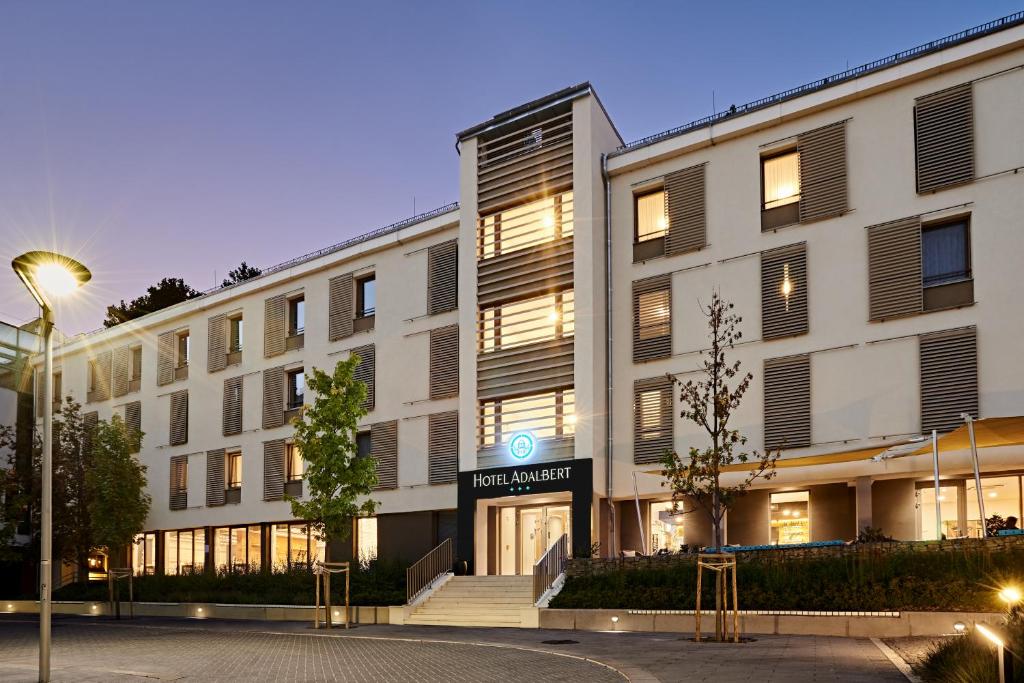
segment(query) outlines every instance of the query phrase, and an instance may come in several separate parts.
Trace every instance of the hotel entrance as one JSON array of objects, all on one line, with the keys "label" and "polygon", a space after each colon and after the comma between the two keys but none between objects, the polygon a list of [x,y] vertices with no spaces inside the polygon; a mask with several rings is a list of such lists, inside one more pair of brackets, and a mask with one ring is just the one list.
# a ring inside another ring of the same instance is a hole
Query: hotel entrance
[{"label": "hotel entrance", "polygon": [[498,507],[498,573],[505,575],[532,575],[534,565],[553,544],[564,534],[568,534],[571,548],[571,509],[569,504],[559,505],[519,506]]}]

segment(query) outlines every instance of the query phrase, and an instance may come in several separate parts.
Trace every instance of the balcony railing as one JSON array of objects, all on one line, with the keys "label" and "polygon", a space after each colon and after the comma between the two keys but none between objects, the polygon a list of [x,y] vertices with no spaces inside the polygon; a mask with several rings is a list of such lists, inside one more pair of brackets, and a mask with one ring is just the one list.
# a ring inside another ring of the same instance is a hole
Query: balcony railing
[{"label": "balcony railing", "polygon": [[534,602],[538,601],[554,582],[563,572],[568,558],[568,534],[562,534],[559,538],[536,563],[533,570],[534,578]]},{"label": "balcony railing", "polygon": [[451,570],[453,563],[453,551],[451,539],[448,538],[407,569],[407,603],[410,603],[425,590],[432,585],[436,579]]}]

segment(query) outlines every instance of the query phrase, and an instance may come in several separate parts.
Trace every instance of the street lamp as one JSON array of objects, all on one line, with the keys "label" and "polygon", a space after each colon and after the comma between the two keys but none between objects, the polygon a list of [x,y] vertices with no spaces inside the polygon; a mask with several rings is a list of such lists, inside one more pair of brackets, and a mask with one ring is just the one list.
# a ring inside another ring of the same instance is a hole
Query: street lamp
[{"label": "street lamp", "polygon": [[52,556],[52,458],[53,348],[52,335],[54,327],[53,301],[72,293],[91,279],[91,274],[86,267],[74,259],[53,252],[31,251],[13,259],[12,267],[41,308],[42,331],[44,339],[44,366],[42,380],[43,418],[43,448],[41,470],[42,489],[41,500],[40,622],[39,682],[50,681],[50,649]]},{"label": "street lamp", "polygon": [[1011,683],[1014,679],[1013,653],[1007,651],[1008,636],[1003,628],[991,624],[977,623],[974,628],[997,648],[998,662],[999,683]]}]

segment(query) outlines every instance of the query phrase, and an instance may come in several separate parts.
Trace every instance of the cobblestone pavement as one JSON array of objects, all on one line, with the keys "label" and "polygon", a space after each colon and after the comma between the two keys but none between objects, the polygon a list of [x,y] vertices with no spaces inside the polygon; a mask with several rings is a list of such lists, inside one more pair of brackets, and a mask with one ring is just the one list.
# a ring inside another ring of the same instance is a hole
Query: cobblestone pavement
[{"label": "cobblestone pavement", "polygon": [[[214,681],[234,680],[391,682],[576,681],[594,683],[631,681],[637,683],[688,681],[772,681],[795,683],[806,681],[897,682],[906,681],[870,640],[820,637],[766,636],[742,645],[694,644],[677,634],[603,633],[525,629],[467,629],[440,627],[363,626],[349,630],[313,631],[307,623],[247,622],[141,619],[128,623],[55,616],[53,632],[53,679],[63,681],[195,680]],[[0,680],[34,681],[37,657],[37,621],[23,616],[0,619]]]},{"label": "cobblestone pavement", "polygon": [[916,667],[921,664],[934,647],[944,640],[955,636],[939,636],[937,637],[915,637],[886,639],[883,641],[894,650],[912,667]]}]

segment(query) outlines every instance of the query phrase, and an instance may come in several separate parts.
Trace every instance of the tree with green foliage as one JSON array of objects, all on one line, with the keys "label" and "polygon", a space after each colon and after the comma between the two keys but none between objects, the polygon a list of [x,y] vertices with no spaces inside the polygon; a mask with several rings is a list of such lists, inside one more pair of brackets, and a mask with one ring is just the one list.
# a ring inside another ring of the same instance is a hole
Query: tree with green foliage
[{"label": "tree with green foliage", "polygon": [[180,278],[163,278],[157,283],[148,287],[145,294],[127,303],[122,299],[118,305],[108,306],[104,327],[109,328],[128,321],[202,295]]},{"label": "tree with green foliage", "polygon": [[262,274],[262,270],[260,268],[248,265],[244,260],[238,267],[229,271],[228,276],[222,282],[222,287],[226,287],[246,281]]},{"label": "tree with green foliage", "polygon": [[352,354],[351,358],[337,362],[332,375],[314,367],[306,377],[306,386],[315,396],[314,401],[306,406],[299,418],[293,420],[295,430],[293,441],[305,462],[304,478],[309,485],[305,501],[287,495],[293,517],[309,521],[312,532],[322,541],[337,541],[346,539],[350,535],[353,518],[373,514],[378,504],[369,497],[377,483],[375,460],[369,457],[358,457],[356,433],[359,420],[367,414],[363,404],[367,395],[367,386],[355,378],[354,373],[360,361],[359,355]]},{"label": "tree with green foliage", "polygon": [[145,492],[147,468],[132,455],[136,445],[141,442],[142,434],[132,432],[118,415],[114,415],[110,422],[100,421],[91,436],[91,465],[86,475],[87,507],[91,523],[93,545],[116,552],[127,548],[142,531],[150,509],[151,497]]},{"label": "tree with green foliage", "polygon": [[[0,561],[18,561],[23,559],[19,548],[14,545],[15,534],[30,532],[39,527],[40,471],[41,446],[34,434],[30,435],[28,447],[22,448],[16,427],[12,425],[0,425],[0,453],[4,453],[4,464],[0,466]],[[36,547],[37,538],[32,536],[32,546]],[[23,450],[25,457],[20,457]]]}]

